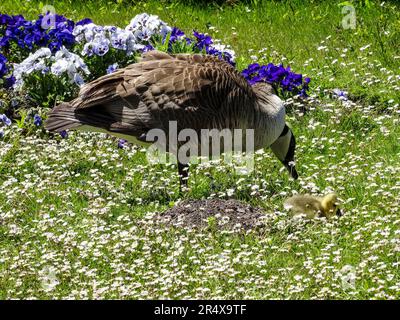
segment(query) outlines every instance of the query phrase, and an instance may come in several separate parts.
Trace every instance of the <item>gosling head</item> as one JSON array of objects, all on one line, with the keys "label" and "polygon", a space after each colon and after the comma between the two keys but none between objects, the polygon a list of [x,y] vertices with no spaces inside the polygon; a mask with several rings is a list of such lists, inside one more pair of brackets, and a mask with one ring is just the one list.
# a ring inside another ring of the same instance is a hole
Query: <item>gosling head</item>
[{"label": "gosling head", "polygon": [[341,216],[342,214],[338,206],[337,194],[333,193],[329,193],[322,198],[320,202],[323,209],[323,211],[327,217],[331,217],[336,214],[337,216]]},{"label": "gosling head", "polygon": [[284,128],[282,132],[275,142],[270,146],[273,152],[286,168],[289,172],[292,178],[296,179],[298,178],[298,174],[295,167],[294,159],[296,144],[295,138],[290,128],[285,124]]}]

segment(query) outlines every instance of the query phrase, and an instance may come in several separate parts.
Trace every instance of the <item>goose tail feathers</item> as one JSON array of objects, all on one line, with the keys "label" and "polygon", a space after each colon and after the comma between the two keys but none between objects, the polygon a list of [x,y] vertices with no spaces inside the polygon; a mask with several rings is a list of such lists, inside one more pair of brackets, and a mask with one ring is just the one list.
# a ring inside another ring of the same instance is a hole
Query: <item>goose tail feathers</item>
[{"label": "goose tail feathers", "polygon": [[48,118],[45,122],[45,128],[51,132],[60,132],[65,130],[72,129],[76,128],[82,125],[81,121],[77,118],[73,108],[70,103],[64,102],[54,108],[50,113]]}]

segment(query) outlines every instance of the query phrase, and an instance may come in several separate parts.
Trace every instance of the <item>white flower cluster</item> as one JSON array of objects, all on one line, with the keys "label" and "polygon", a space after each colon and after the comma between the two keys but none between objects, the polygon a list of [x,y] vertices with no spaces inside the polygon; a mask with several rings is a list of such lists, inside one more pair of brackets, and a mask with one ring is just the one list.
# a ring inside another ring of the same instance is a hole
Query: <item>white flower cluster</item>
[{"label": "white flower cluster", "polygon": [[144,45],[137,43],[133,33],[114,26],[101,26],[91,23],[89,24],[76,26],[73,31],[75,38],[78,43],[84,43],[84,47],[82,53],[83,56],[93,56],[91,55],[104,56],[110,50],[110,46],[117,49],[126,51],[130,56],[133,52],[144,48]]},{"label": "white flower cluster", "polygon": [[[155,15],[144,13],[138,15],[133,18],[128,26],[124,29],[114,26],[101,26],[91,23],[84,25],[78,25],[74,28],[73,32],[76,42],[83,44],[83,50],[81,54],[83,57],[92,55],[103,56],[112,48],[125,51],[128,56],[139,50],[144,50],[149,43],[149,41],[153,35],[164,37],[173,29]],[[18,90],[22,88],[25,77],[35,71],[39,71],[45,74],[50,72],[58,77],[66,73],[72,82],[81,86],[84,82],[83,75],[90,73],[84,61],[80,56],[73,53],[63,47],[53,55],[49,48],[41,48],[20,63],[14,66],[13,74],[16,80],[13,88]],[[115,64],[106,69],[108,73],[115,71],[119,66]]]},{"label": "white flower cluster", "polygon": [[24,78],[35,71],[39,71],[45,74],[50,72],[56,76],[60,76],[66,73],[71,82],[81,86],[84,82],[82,74],[89,74],[90,72],[82,58],[75,54],[70,52],[64,47],[63,47],[53,55],[49,48],[41,48],[34,53],[29,55],[25,60],[18,64],[15,64],[13,74],[16,80],[13,88],[16,90],[22,89],[24,82]]},{"label": "white flower cluster", "polygon": [[173,29],[155,15],[148,15],[147,12],[134,17],[125,29],[113,26],[100,26],[93,23],[76,26],[73,31],[75,38],[78,43],[84,43],[84,47],[82,53],[83,56],[90,56],[94,55],[103,56],[109,51],[110,47],[120,50],[126,51],[129,56],[134,52],[145,48],[152,36],[159,35],[163,37]]},{"label": "white flower cluster", "polygon": [[143,13],[136,16],[132,19],[130,23],[125,29],[126,30],[132,32],[138,40],[143,41],[148,41],[152,36],[157,34],[163,37],[173,30],[173,29],[155,15],[150,15],[146,13]]},{"label": "white flower cluster", "polygon": [[51,57],[51,52],[49,48],[41,48],[35,52],[36,53],[31,54],[24,60],[20,63],[14,65],[13,75],[15,79],[14,89],[20,89],[23,85],[23,81],[24,77],[30,74],[35,71],[41,71],[42,73],[46,73],[49,71],[49,67],[47,65],[47,59]]},{"label": "white flower cluster", "polygon": [[59,76],[67,72],[69,79],[75,83],[80,86],[85,82],[80,71],[87,75],[91,73],[82,58],[75,54],[70,52],[63,46],[55,55],[53,59],[51,60],[55,60],[51,67],[51,71],[54,75]]}]

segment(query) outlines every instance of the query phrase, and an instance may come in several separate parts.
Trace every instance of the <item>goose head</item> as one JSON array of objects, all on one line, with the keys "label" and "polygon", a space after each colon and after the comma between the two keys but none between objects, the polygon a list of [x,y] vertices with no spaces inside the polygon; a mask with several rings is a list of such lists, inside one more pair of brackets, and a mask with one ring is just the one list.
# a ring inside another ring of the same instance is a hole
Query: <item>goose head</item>
[{"label": "goose head", "polygon": [[[260,82],[253,85],[253,89],[256,94],[260,107],[267,116],[268,120],[272,118],[276,121],[273,126],[280,127],[284,123],[283,129],[280,133],[276,130],[274,134],[279,134],[277,139],[271,143],[268,144],[273,152],[289,172],[292,178],[297,179],[298,175],[294,163],[295,157],[294,159],[296,144],[295,138],[291,130],[284,121],[285,113],[285,108],[280,98],[277,96],[276,91],[273,86],[268,83]],[[279,124],[279,125],[275,126],[275,124]]]},{"label": "goose head", "polygon": [[295,167],[295,154],[296,142],[293,133],[289,127],[285,124],[283,130],[278,138],[272,143],[270,147],[273,152],[282,163],[289,172],[293,179],[298,179],[298,174]]}]

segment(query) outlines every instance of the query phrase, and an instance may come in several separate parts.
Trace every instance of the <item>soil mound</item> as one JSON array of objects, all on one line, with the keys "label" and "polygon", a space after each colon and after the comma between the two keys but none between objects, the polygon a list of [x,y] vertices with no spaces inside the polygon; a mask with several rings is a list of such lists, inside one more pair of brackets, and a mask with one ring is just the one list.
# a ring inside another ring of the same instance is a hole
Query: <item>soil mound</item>
[{"label": "soil mound", "polygon": [[234,200],[211,199],[209,200],[186,200],[160,214],[158,218],[164,222],[171,225],[178,226],[202,228],[206,228],[211,224],[215,224],[218,229],[230,230],[235,229],[243,230],[258,229],[264,226],[263,221],[265,217],[265,213],[262,209]]}]

